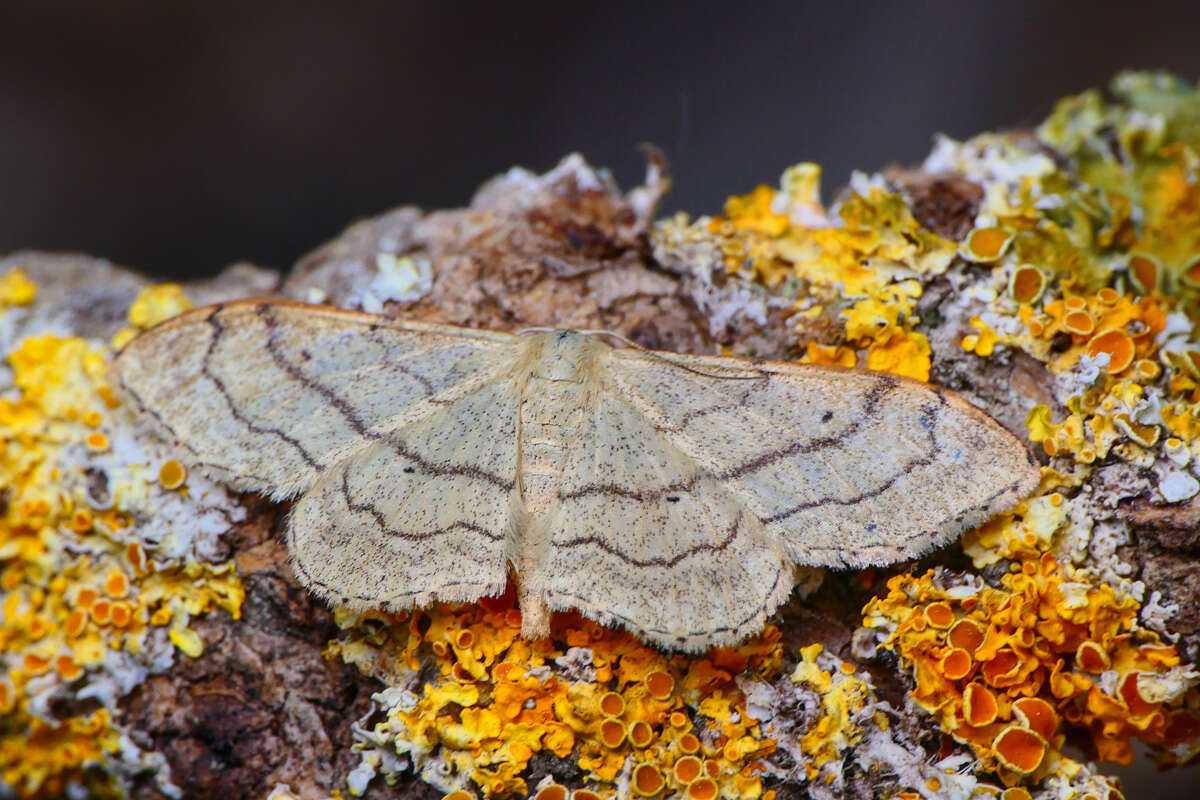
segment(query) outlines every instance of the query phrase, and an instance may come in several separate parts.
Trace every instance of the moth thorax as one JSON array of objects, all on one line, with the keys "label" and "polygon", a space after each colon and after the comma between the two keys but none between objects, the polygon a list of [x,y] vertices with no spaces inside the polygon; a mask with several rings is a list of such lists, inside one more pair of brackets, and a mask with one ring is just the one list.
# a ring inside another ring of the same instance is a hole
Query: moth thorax
[{"label": "moth thorax", "polygon": [[586,368],[590,349],[596,345],[586,337],[571,331],[555,331],[543,335],[538,361],[533,365],[522,403],[520,414],[520,473],[522,497],[528,510],[535,512],[551,505],[557,492],[568,445],[578,431],[585,400]]}]

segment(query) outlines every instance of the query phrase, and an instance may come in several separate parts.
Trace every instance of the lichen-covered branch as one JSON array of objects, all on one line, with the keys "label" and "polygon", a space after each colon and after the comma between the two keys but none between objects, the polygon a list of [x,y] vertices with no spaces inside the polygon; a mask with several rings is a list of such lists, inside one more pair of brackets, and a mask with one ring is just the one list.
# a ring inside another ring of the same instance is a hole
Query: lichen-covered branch
[{"label": "lichen-covered branch", "polygon": [[[653,159],[646,185],[626,194],[575,155],[541,177],[516,169],[484,185],[469,208],[429,213],[406,207],[357,224],[304,259],[285,277],[241,265],[202,285],[158,285],[99,260],[18,252],[0,262],[0,343],[7,360],[0,406],[0,592],[0,791],[20,797],[332,797],[690,797],[1118,798],[1104,764],[1129,761],[1138,740],[1164,765],[1190,761],[1200,741],[1200,592],[1195,555],[1200,508],[1200,159],[1200,92],[1168,75],[1126,74],[1115,80],[1113,103],[1092,92],[1063,100],[1037,130],[939,141],[921,167],[855,177],[833,205],[821,204],[815,165],[789,167],[778,184],[731,197],[721,216],[653,218],[666,178]],[[140,425],[109,388],[106,361],[131,335],[195,304],[273,292],[298,300],[480,328],[564,327],[613,330],[648,348],[871,367],[959,390],[1031,444],[1043,464],[1041,486],[1028,500],[921,562],[831,575],[799,592],[757,637],[700,655],[672,655],[572,614],[556,615],[549,640],[522,640],[514,595],[390,614],[324,608],[296,583],[277,532],[287,508],[212,482]]]}]

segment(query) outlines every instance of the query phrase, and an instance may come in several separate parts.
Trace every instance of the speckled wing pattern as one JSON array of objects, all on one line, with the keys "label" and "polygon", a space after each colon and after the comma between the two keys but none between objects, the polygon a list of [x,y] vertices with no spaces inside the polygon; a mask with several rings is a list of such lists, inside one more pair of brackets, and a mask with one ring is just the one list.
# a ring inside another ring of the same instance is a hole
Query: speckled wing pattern
[{"label": "speckled wing pattern", "polygon": [[[629,350],[610,350],[599,372],[603,398],[585,411],[585,421],[564,468],[549,562],[564,567],[547,576],[551,608],[577,607],[597,618],[626,625],[652,640],[688,649],[737,641],[756,631],[793,587],[793,564],[836,567],[880,565],[924,554],[1012,505],[1036,486],[1039,470],[1022,444],[984,413],[947,391],[902,378],[868,371]],[[584,583],[573,577],[582,573],[601,579]]]},{"label": "speckled wing pattern", "polygon": [[515,568],[527,636],[547,634],[549,609],[574,608],[607,624],[619,624],[654,643],[687,650],[729,644],[757,631],[795,585],[797,565],[845,567],[887,563],[927,552],[1014,503],[1037,484],[1037,468],[1022,443],[968,403],[935,387],[872,372],[612,348],[593,337],[570,331],[514,335],[416,323],[281,301],[242,301],[188,312],[135,338],[114,360],[115,383],[134,405],[198,464],[238,487],[285,497],[299,495],[288,524],[288,544],[299,580],[324,597],[356,607],[401,607],[498,594]]},{"label": "speckled wing pattern", "polygon": [[507,334],[392,321],[376,316],[282,301],[241,301],[187,312],[133,339],[113,360],[114,385],[197,465],[243,490],[261,491],[281,500],[302,493],[288,524],[288,544],[298,578],[323,597],[362,607],[423,605],[433,599],[465,600],[502,592],[507,578],[509,504],[516,471],[515,395],[504,396],[504,380],[512,374],[516,338]]}]

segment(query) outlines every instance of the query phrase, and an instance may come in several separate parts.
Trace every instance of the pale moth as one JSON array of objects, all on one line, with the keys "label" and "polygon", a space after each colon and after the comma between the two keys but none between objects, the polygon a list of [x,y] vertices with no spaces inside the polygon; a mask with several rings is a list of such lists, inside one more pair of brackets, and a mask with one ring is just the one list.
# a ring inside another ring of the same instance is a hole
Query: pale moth
[{"label": "pale moth", "polygon": [[841,368],[615,348],[594,336],[568,330],[514,334],[411,322],[279,300],[248,300],[192,310],[137,336],[115,356],[116,386],[192,463],[239,489],[297,499],[287,524],[287,544],[298,579],[322,598],[353,607],[392,609],[501,594],[513,570],[526,637],[547,635],[551,610],[575,609],[604,624],[619,625],[660,646],[691,651],[735,642],[759,630],[795,584],[798,565],[849,567],[884,564],[926,553],[1014,504],[1037,485],[1038,469],[1025,447],[988,416],[946,390],[889,375]]}]

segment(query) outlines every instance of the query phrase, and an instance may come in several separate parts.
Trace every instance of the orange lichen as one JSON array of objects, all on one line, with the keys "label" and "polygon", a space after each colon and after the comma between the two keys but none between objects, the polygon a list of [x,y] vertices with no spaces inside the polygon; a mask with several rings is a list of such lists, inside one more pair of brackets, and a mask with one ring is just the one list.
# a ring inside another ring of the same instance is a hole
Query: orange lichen
[{"label": "orange lichen", "polygon": [[654,732],[650,725],[643,720],[636,720],[627,726],[627,734],[629,742],[635,747],[640,748],[644,748],[650,745],[655,739]]},{"label": "orange lichen", "polygon": [[977,683],[971,683],[966,686],[963,693],[963,718],[967,725],[978,728],[989,725],[995,721],[999,708],[995,696],[987,687]]},{"label": "orange lichen", "polygon": [[675,682],[673,677],[667,672],[659,670],[650,673],[646,676],[645,681],[646,688],[651,697],[658,700],[664,700],[669,698],[675,689]]},{"label": "orange lichen", "polygon": [[169,489],[176,489],[183,485],[186,478],[186,468],[178,461],[173,459],[164,462],[160,468],[158,476],[159,481],[164,488]]},{"label": "orange lichen", "polygon": [[1158,261],[1152,256],[1144,254],[1135,253],[1130,255],[1128,262],[1128,272],[1133,285],[1140,294],[1152,294],[1160,289],[1163,271]]},{"label": "orange lichen", "polygon": [[693,781],[687,786],[686,795],[689,800],[715,800],[719,792],[719,788],[716,782],[710,778],[700,778]]},{"label": "orange lichen", "polygon": [[1045,741],[1052,741],[1058,729],[1059,717],[1050,703],[1039,697],[1022,697],[1013,701],[1012,708],[1014,717],[1027,728],[1037,734]]},{"label": "orange lichen", "polygon": [[1009,293],[1011,298],[1019,304],[1031,304],[1040,299],[1045,289],[1047,282],[1046,276],[1042,271],[1031,265],[1020,265],[1013,271],[1009,284]]},{"label": "orange lichen", "polygon": [[[531,642],[519,637],[521,621],[513,591],[502,597],[475,604],[445,605],[399,614],[371,613],[377,624],[361,626],[362,617],[341,608],[338,618],[351,636],[331,645],[330,651],[360,665],[399,664],[414,670],[424,659],[431,659],[441,676],[427,684],[414,706],[395,707],[388,713],[387,734],[430,753],[435,747],[488,797],[519,795],[527,791],[522,773],[536,753],[549,751],[562,758],[574,755],[586,779],[607,785],[643,766],[643,789],[653,775],[672,776],[675,764],[691,755],[697,763],[703,749],[687,709],[693,709],[703,729],[716,732],[711,779],[739,796],[750,797],[737,788],[741,772],[771,752],[775,746],[746,711],[736,677],[777,669],[780,662],[779,632],[773,628],[735,648],[713,650],[703,657],[670,656],[651,649],[628,634],[610,630],[572,613],[555,616],[553,639]],[[570,648],[586,649],[596,677],[570,681],[545,669]]]},{"label": "orange lichen", "polygon": [[642,796],[652,796],[658,794],[665,786],[665,780],[657,767],[651,764],[643,763],[634,768],[632,779],[632,786],[637,793]]},{"label": "orange lichen", "polygon": [[1077,311],[1069,311],[1064,318],[1063,326],[1067,332],[1078,335],[1090,335],[1095,329],[1095,320],[1085,311]]},{"label": "orange lichen", "polygon": [[960,250],[960,254],[965,258],[971,261],[985,263],[995,261],[1005,253],[1013,240],[1013,234],[1001,228],[996,227],[974,228],[968,235]]},{"label": "orange lichen", "polygon": [[943,675],[950,680],[960,680],[970,674],[973,664],[971,657],[964,649],[952,648],[941,659],[940,666]]},{"label": "orange lichen", "polygon": [[684,785],[688,784],[700,776],[703,771],[703,764],[698,758],[689,755],[680,758],[676,761],[672,771],[676,781]]},{"label": "orange lichen", "polygon": [[947,641],[952,647],[960,649],[970,654],[974,653],[979,646],[983,643],[985,636],[984,628],[980,623],[972,619],[964,618],[954,623],[947,635]]},{"label": "orange lichen", "polygon": [[[915,676],[914,700],[939,717],[945,730],[974,747],[983,760],[1023,773],[1038,771],[1048,752],[1055,752],[1054,764],[1066,763],[1061,750],[1063,722],[1089,733],[1098,757],[1124,761],[1130,756],[1129,739],[1138,738],[1153,745],[1169,745],[1168,723],[1179,694],[1138,691],[1144,676],[1160,676],[1179,662],[1176,651],[1145,630],[1135,630],[1138,602],[1119,595],[1108,584],[1092,585],[1045,553],[1000,578],[1001,588],[984,587],[971,594],[940,589],[934,570],[922,576],[899,575],[888,581],[889,595],[867,605],[866,625],[891,627],[885,646],[896,650]],[[948,629],[928,624],[927,608],[934,603],[947,603],[958,621]],[[1096,675],[1113,664],[1122,674],[1114,689],[1104,690]]]},{"label": "orange lichen", "polygon": [[541,788],[534,797],[534,800],[568,800],[569,794],[569,790],[565,786],[555,783],[551,783]]},{"label": "orange lichen", "polygon": [[115,598],[123,597],[129,591],[129,582],[125,574],[119,568],[114,568],[108,572],[105,582],[105,590],[108,595]]},{"label": "orange lichen", "polygon": [[625,703],[624,699],[618,692],[605,692],[600,698],[599,703],[600,710],[605,714],[612,717],[619,717],[625,712]]},{"label": "orange lichen", "polygon": [[949,627],[955,620],[954,613],[949,604],[942,602],[928,604],[924,609],[924,614],[928,622],[935,627],[942,628]]},{"label": "orange lichen", "polygon": [[994,740],[992,747],[1001,764],[1019,773],[1031,773],[1040,766],[1046,754],[1046,742],[1035,733],[1017,725],[1010,725],[1002,730]]},{"label": "orange lichen", "polygon": [[1109,668],[1111,663],[1108,653],[1100,644],[1090,641],[1083,641],[1076,650],[1076,664],[1084,671],[1096,674],[1102,673]]},{"label": "orange lichen", "polygon": [[1108,362],[1104,367],[1105,371],[1114,374],[1122,372],[1133,362],[1136,352],[1134,341],[1125,331],[1118,329],[1110,329],[1096,334],[1088,343],[1087,348],[1088,355],[1094,358],[1103,354],[1108,356]]},{"label": "orange lichen", "polygon": [[599,735],[600,740],[606,747],[614,749],[620,746],[625,740],[627,732],[625,726],[617,720],[613,719],[606,719],[600,724]]}]

